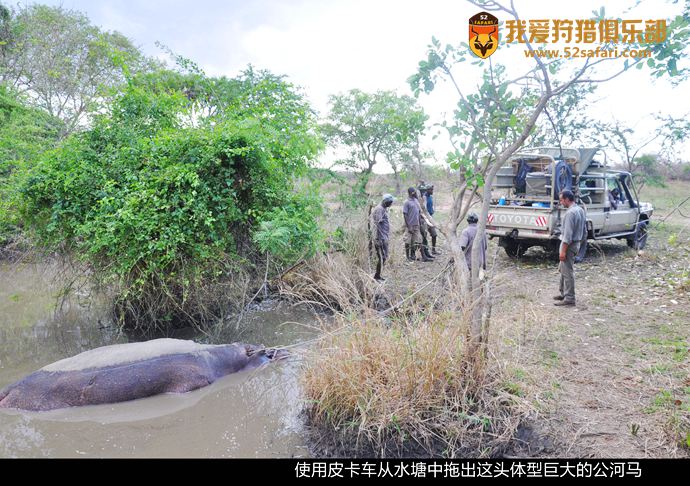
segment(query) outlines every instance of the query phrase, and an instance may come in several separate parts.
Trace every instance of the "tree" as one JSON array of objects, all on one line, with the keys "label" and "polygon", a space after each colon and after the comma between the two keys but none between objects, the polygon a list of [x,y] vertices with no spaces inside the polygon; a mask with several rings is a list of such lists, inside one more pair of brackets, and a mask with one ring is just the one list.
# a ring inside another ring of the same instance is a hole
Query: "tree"
[{"label": "tree", "polygon": [[618,120],[606,123],[597,123],[597,131],[600,145],[612,149],[619,158],[621,164],[624,169],[631,173],[641,189],[645,184],[651,182],[652,184],[660,182],[659,173],[655,170],[656,158],[649,154],[642,156],[640,152],[662,136],[663,126],[657,128],[651,136],[639,141],[639,135],[630,127]]},{"label": "tree", "polygon": [[25,161],[29,162],[33,161],[44,151],[55,146],[63,127],[61,120],[51,116],[42,110],[29,106],[26,99],[0,83],[0,179],[8,177],[14,170],[16,164]]},{"label": "tree", "polygon": [[362,192],[366,192],[366,183],[370,174],[382,155],[397,166],[396,154],[407,149],[424,130],[424,124],[427,118],[422,109],[417,106],[413,98],[406,96],[399,96],[389,91],[379,91],[373,94],[354,89],[343,95],[330,96],[330,111],[327,122],[321,127],[329,143],[345,146],[349,151],[349,157],[337,164],[356,171],[360,177]]},{"label": "tree", "polygon": [[660,153],[661,157],[669,163],[674,164],[681,162],[687,162],[687,155],[678,147],[687,142],[690,135],[690,113],[686,113],[685,115],[677,118],[669,115],[656,114],[655,119],[660,125],[658,131],[660,136],[659,145],[661,146]]},{"label": "tree", "polygon": [[590,143],[595,143],[598,125],[595,120],[588,116],[586,109],[588,105],[588,99],[596,90],[596,85],[590,84],[574,84],[560,96],[551,99],[538,120],[537,124],[527,143],[533,146],[556,146],[561,148],[571,146],[583,147]]},{"label": "tree", "polygon": [[[465,193],[474,194],[482,190],[482,206],[476,238],[483,239],[491,197],[491,184],[498,171],[531,135],[538,120],[550,103],[576,85],[590,85],[611,81],[632,68],[648,66],[656,77],[666,74],[682,78],[688,72],[677,68],[676,61],[682,57],[686,44],[680,41],[688,36],[690,18],[679,15],[674,21],[675,27],[665,41],[651,46],[652,58],[618,61],[612,58],[587,59],[575,66],[572,60],[560,59],[545,61],[534,55],[535,65],[525,73],[512,79],[504,75],[503,67],[495,67],[491,61],[484,71],[483,82],[475,93],[466,95],[453,73],[453,67],[466,62],[468,49],[466,45],[457,48],[451,45],[442,46],[435,38],[429,48],[427,58],[420,62],[417,73],[408,79],[415,94],[431,92],[439,81],[446,80],[451,82],[458,96],[455,121],[449,132],[460,140],[454,140],[455,151],[449,154],[448,160],[453,168],[460,169],[461,183],[458,194],[455,198],[449,223],[444,230],[449,240],[455,263],[455,277],[465,299],[464,309],[470,314],[468,334],[468,365],[474,373],[480,373],[484,363],[484,352],[488,336],[491,311],[490,282],[480,282],[479,245],[474,245],[472,255],[472,272],[468,274],[457,231],[468,210],[471,199],[465,198]],[[511,1],[510,8],[494,1],[470,1],[473,5],[491,11],[501,11],[517,22],[521,19]],[[524,32],[522,38],[527,49],[534,54],[534,49]],[[604,19],[604,8],[594,14],[597,19]],[[598,72],[601,67],[613,68],[605,73]]]},{"label": "tree", "polygon": [[[685,115],[678,118],[668,115],[655,114],[654,119],[657,124],[656,128],[646,137],[640,137],[639,133],[622,121],[616,120],[609,122],[598,122],[594,124],[596,138],[601,146],[611,148],[617,156],[622,167],[633,175],[640,190],[645,184],[658,185],[663,184],[662,170],[661,163],[672,168],[675,161],[682,160],[683,153],[678,147],[684,143],[690,133],[690,123]],[[657,155],[642,152],[653,144],[660,147]]]},{"label": "tree", "polygon": [[128,39],[118,32],[104,32],[92,25],[84,14],[61,7],[52,7],[41,5],[21,6],[15,13],[4,7],[0,11],[0,81],[26,95],[33,105],[43,109],[51,116],[61,119],[65,123],[60,135],[62,139],[87,123],[87,114],[98,111],[108,90],[125,81],[122,65],[126,64],[130,70],[144,69],[148,62]]},{"label": "tree", "polygon": [[[153,326],[178,322],[202,324],[228,310],[241,298],[227,290],[268,251],[275,252],[276,259],[287,260],[312,253],[318,246],[318,201],[295,192],[294,180],[315,158],[321,145],[315,133],[316,120],[305,100],[280,78],[265,72],[248,83],[246,73],[235,81],[207,78],[201,74],[192,78],[200,93],[210,93],[213,86],[233,86],[237,91],[222,98],[230,108],[212,115],[199,112],[198,96],[190,94],[190,76],[161,71],[158,84],[153,73],[129,79],[107,110],[96,116],[92,128],[69,136],[56,150],[50,151],[30,170],[22,186],[22,216],[35,239],[47,249],[60,252],[86,265],[94,284],[116,289],[116,305],[126,323]],[[295,112],[303,114],[297,124]]]},{"label": "tree", "polygon": [[12,12],[8,8],[1,4],[0,5],[0,65],[5,65],[5,60],[10,49],[11,49],[14,35],[12,31]]},{"label": "tree", "polygon": [[12,90],[0,83],[0,245],[13,239],[16,235],[19,224],[16,211],[16,206],[19,195],[16,190],[22,173],[16,169],[33,165],[40,155],[45,151],[56,146],[63,125],[60,119],[52,117],[41,109],[28,106],[25,99]]},{"label": "tree", "polygon": [[413,172],[417,174],[418,178],[421,178],[421,170],[425,157],[429,157],[429,153],[424,153],[420,150],[421,140],[421,131],[423,128],[423,121],[421,130],[406,140],[391,140],[383,144],[381,151],[384,156],[391,167],[393,171],[396,185],[396,194],[402,194],[402,172]]}]

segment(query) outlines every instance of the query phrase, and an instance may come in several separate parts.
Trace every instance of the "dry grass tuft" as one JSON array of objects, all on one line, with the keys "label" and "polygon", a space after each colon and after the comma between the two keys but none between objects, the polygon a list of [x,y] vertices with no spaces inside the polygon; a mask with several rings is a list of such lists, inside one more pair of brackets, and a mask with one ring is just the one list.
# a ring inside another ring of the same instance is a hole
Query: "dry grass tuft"
[{"label": "dry grass tuft", "polygon": [[294,301],[311,305],[317,308],[346,313],[363,309],[376,308],[378,294],[375,282],[370,275],[357,266],[352,265],[347,256],[342,253],[331,253],[314,258],[282,280],[279,285],[279,291],[282,296]]},{"label": "dry grass tuft", "polygon": [[424,455],[452,457],[463,455],[490,457],[503,451],[514,435],[519,423],[516,397],[503,390],[501,376],[486,376],[482,383],[471,382],[464,372],[464,326],[446,312],[418,322],[405,318],[397,323],[374,318],[352,322],[340,333],[330,335],[309,355],[303,379],[305,393],[309,404],[307,412],[310,422],[321,435],[322,442],[330,445],[332,452],[386,457]]},{"label": "dry grass tuft", "polygon": [[372,277],[373,273],[370,259],[368,234],[365,222],[360,221],[350,225],[348,229],[342,233],[338,242],[333,245],[338,250],[316,256],[283,277],[278,284],[279,293],[290,300],[311,305],[317,308],[329,310],[335,313],[355,313],[368,309],[384,307],[386,303],[376,282]]}]

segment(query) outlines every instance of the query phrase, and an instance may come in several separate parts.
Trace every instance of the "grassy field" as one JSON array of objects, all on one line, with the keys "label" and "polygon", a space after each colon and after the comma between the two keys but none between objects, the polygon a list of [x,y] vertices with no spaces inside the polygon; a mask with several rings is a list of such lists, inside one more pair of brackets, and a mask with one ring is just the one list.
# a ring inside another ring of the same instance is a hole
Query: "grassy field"
[{"label": "grassy field", "polygon": [[[405,303],[397,317],[382,321],[378,315],[353,320],[358,324],[336,335],[320,353],[322,358],[331,350],[350,349],[358,358],[350,362],[342,356],[328,363],[349,363],[346,368],[316,360],[316,368],[328,371],[306,384],[316,390],[338,389],[338,379],[358,384],[359,400],[343,415],[350,442],[342,434],[329,437],[331,442],[340,440],[340,450],[374,438],[379,447],[370,454],[413,452],[423,445],[438,455],[458,453],[484,455],[571,457],[690,457],[690,363],[688,356],[690,309],[690,218],[690,203],[678,211],[675,207],[690,195],[690,183],[671,182],[664,188],[646,187],[640,197],[656,206],[647,249],[637,252],[629,249],[623,240],[601,241],[591,245],[585,262],[577,266],[577,308],[556,308],[551,297],[558,291],[557,265],[540,249],[531,249],[520,261],[509,258],[492,240],[489,251],[494,304],[491,325],[489,373],[483,396],[493,398],[474,408],[463,402],[456,386],[445,386],[456,382],[441,377],[460,373],[445,350],[446,373],[395,356],[396,349],[406,355],[434,359],[423,351],[450,330],[438,325],[460,326],[461,316],[443,312],[454,291],[444,273],[449,253],[441,236],[443,255],[432,263],[406,264],[402,250],[400,200],[391,209],[393,236],[390,262],[383,274],[389,279],[382,285],[374,283],[363,242],[354,251],[362,263],[353,289],[367,285],[372,303],[380,293],[390,304]],[[434,385],[453,392],[440,402],[416,401],[417,415],[409,410],[410,401],[402,398],[400,384],[380,377],[390,376],[391,367],[417,375],[437,397]],[[424,179],[435,185],[436,219],[443,222],[451,203],[452,176],[439,172]],[[348,225],[364,235],[367,209],[347,210],[332,199],[329,218],[332,225]],[[369,191],[377,196],[396,187],[391,177],[379,176],[373,180]],[[389,326],[373,334],[362,330],[379,325]],[[483,439],[475,443],[467,438],[479,430]],[[424,333],[424,326],[436,326],[436,333]],[[366,373],[352,363],[367,363]],[[487,421],[478,429],[470,427],[477,421]],[[453,430],[450,439],[438,430]],[[338,410],[326,407],[332,419]],[[512,440],[505,442],[505,433],[511,433]],[[405,180],[403,187],[418,180]]]}]

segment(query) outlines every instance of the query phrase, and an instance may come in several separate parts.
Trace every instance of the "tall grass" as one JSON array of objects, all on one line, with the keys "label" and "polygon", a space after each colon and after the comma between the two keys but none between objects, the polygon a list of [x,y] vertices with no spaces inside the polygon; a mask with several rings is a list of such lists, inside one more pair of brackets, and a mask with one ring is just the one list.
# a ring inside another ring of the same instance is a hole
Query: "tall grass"
[{"label": "tall grass", "polygon": [[503,450],[513,436],[519,421],[511,407],[514,399],[497,384],[501,377],[486,374],[480,384],[465,373],[465,327],[449,312],[419,321],[413,316],[392,320],[372,318],[349,321],[342,332],[329,335],[308,357],[303,383],[308,402],[307,415],[317,434],[339,453],[383,456],[452,456],[465,455],[481,457],[493,456]]},{"label": "tall grass", "polygon": [[[516,397],[505,391],[500,373],[493,367],[478,375],[468,368],[466,349],[467,323],[452,282],[437,281],[440,286],[429,296],[421,294],[400,304],[397,297],[382,294],[385,288],[375,283],[367,269],[366,232],[356,228],[346,239],[348,243],[340,252],[318,256],[307,263],[282,283],[280,291],[298,301],[329,308],[336,316],[337,332],[325,331],[323,338],[306,355],[302,380],[307,403],[306,416],[315,437],[319,454],[375,456],[465,456],[488,457],[501,453],[513,437],[518,426],[520,414],[515,411]],[[383,308],[390,310],[390,301],[381,306],[381,300],[396,300],[395,310],[388,312],[378,312]]]},{"label": "tall grass", "polygon": [[375,308],[381,293],[372,277],[373,273],[371,266],[366,222],[360,220],[352,223],[341,232],[337,241],[331,242],[332,248],[330,252],[318,255],[308,260],[285,276],[278,283],[278,290],[282,296],[294,301],[309,304],[320,309],[324,309],[337,313],[357,313],[364,309]]}]

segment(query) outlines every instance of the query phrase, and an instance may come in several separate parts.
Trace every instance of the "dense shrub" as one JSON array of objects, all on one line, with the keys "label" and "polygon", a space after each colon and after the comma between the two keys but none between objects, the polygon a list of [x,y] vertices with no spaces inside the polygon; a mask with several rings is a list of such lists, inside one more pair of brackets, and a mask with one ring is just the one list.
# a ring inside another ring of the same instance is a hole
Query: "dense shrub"
[{"label": "dense shrub", "polygon": [[0,84],[0,247],[11,240],[16,233],[19,223],[16,210],[16,188],[19,184],[23,172],[17,169],[27,166],[31,166],[41,153],[57,144],[62,125],[60,120],[39,109],[30,107],[21,96],[3,84]]},{"label": "dense shrub", "polygon": [[[312,199],[293,193],[294,177],[305,171],[321,144],[311,130],[311,112],[292,87],[275,76],[252,74],[255,82],[236,85],[235,96],[243,95],[242,109],[211,116],[208,109],[212,104],[231,105],[222,98],[190,97],[185,76],[178,76],[176,89],[170,87],[171,74],[167,73],[161,83],[131,82],[107,113],[98,117],[92,129],[69,139],[58,149],[48,153],[26,179],[23,189],[23,216],[39,241],[49,248],[71,254],[90,265],[95,281],[118,289],[118,303],[128,318],[157,322],[169,320],[200,321],[213,304],[216,287],[244,270],[264,252],[274,252],[284,261],[317,248],[319,235],[315,220],[319,205]],[[274,93],[291,93],[290,103],[274,103],[286,96],[266,100],[250,93],[269,78]],[[203,86],[219,82],[195,75],[194,82]],[[275,229],[292,225],[290,236]]]}]

